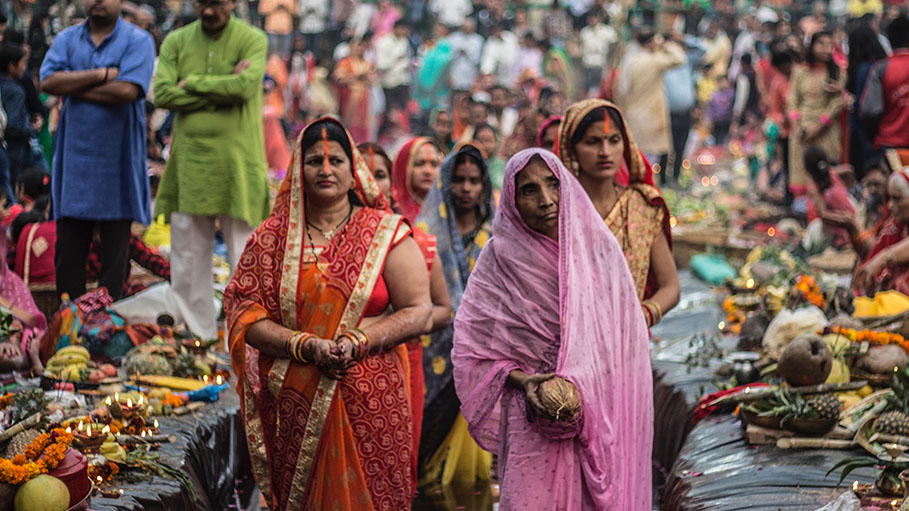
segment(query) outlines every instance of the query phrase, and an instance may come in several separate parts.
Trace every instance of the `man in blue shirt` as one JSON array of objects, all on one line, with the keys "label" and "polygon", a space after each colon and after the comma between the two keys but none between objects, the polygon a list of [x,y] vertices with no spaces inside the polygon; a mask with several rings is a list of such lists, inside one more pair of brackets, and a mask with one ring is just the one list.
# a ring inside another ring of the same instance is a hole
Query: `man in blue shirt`
[{"label": "man in blue shirt", "polygon": [[96,228],[100,237],[102,267],[99,281],[115,300],[122,295],[129,270],[129,237],[131,222],[150,223],[150,214],[146,156],[146,121],[144,99],[153,73],[155,50],[151,35],[120,18],[121,0],[92,0],[86,4],[88,21],[62,31],[54,40],[41,67],[41,88],[47,93],[63,97],[61,114],[56,135],[52,179],[52,208],[57,225],[56,282],[58,292],[67,292],[73,299],[85,293],[86,259]]}]

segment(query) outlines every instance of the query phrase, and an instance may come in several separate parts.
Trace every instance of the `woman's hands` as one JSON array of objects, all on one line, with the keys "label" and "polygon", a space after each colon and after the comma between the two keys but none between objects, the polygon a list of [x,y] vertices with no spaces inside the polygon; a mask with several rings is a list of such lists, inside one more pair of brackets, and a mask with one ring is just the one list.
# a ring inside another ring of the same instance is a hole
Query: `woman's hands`
[{"label": "woman's hands", "polygon": [[344,378],[356,362],[350,355],[352,347],[345,345],[350,342],[345,339],[338,343],[331,340],[319,338],[308,339],[303,348],[308,359],[312,360],[323,374],[327,377],[334,380],[340,380]]},{"label": "woman's hands", "polygon": [[546,410],[539,397],[539,389],[541,384],[557,375],[554,373],[544,373],[546,374],[527,375],[522,382],[522,386],[525,393],[526,400],[534,414],[540,417],[552,420],[555,419]]},{"label": "woman's hands", "polygon": [[858,269],[853,280],[853,287],[862,292],[868,296],[872,296],[875,290],[873,289],[874,279],[883,269],[887,267],[887,251],[885,250],[878,254],[865,264]]}]

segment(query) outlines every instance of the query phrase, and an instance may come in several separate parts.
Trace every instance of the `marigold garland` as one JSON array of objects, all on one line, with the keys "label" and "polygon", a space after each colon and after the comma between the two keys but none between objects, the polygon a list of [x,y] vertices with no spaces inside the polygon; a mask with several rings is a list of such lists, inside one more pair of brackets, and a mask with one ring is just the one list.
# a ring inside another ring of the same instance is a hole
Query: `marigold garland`
[{"label": "marigold garland", "polygon": [[[62,460],[66,450],[73,440],[73,435],[61,428],[57,428],[48,433],[43,433],[25,448],[25,454],[18,454],[11,460],[0,457],[0,482],[16,485],[23,483],[40,474],[45,474],[50,470],[56,468]],[[37,459],[44,453],[43,459]]]},{"label": "marigold garland", "polygon": [[13,394],[11,393],[5,393],[4,395],[0,396],[0,409],[4,409],[5,408],[10,404],[12,403],[13,399]]},{"label": "marigold garland", "polygon": [[797,279],[795,287],[805,300],[823,310],[826,310],[827,306],[827,302],[814,277],[807,275],[800,275]]},{"label": "marigold garland", "polygon": [[896,344],[903,348],[909,354],[909,342],[902,335],[894,333],[869,330],[863,330],[859,331],[852,329],[839,326],[833,326],[828,331],[842,335],[851,341],[860,343],[866,341],[871,344],[882,345]]},{"label": "marigold garland", "polygon": [[742,324],[746,318],[746,315],[744,311],[735,306],[734,300],[734,296],[728,296],[724,301],[722,307],[726,315],[726,328],[734,334],[739,334]]}]

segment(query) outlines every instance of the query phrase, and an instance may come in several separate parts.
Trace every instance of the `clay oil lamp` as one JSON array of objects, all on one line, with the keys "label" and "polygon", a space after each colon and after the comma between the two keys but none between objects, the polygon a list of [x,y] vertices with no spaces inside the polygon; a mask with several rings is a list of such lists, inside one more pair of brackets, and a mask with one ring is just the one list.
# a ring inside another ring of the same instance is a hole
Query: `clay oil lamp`
[{"label": "clay oil lamp", "polygon": [[107,436],[100,433],[100,425],[97,432],[91,423],[85,424],[84,422],[80,421],[76,429],[71,431],[73,435],[73,442],[76,447],[85,450],[93,450],[98,448],[104,441]]}]

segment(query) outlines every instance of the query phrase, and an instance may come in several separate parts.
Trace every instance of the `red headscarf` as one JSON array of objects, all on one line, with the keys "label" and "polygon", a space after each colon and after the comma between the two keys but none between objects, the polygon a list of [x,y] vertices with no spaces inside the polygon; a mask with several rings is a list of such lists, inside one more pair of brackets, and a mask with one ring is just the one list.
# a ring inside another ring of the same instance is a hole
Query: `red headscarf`
[{"label": "red headscarf", "polygon": [[426,144],[436,144],[433,140],[427,137],[418,137],[409,141],[400,149],[394,161],[392,175],[392,197],[398,212],[406,218],[409,222],[413,223],[420,212],[422,205],[422,200],[414,192],[412,186],[413,163],[419,150]]}]

